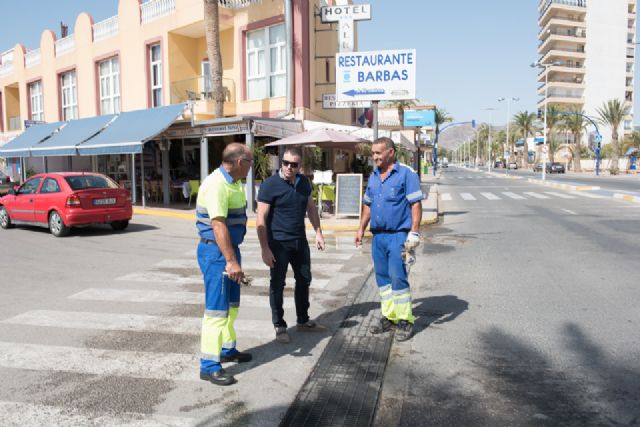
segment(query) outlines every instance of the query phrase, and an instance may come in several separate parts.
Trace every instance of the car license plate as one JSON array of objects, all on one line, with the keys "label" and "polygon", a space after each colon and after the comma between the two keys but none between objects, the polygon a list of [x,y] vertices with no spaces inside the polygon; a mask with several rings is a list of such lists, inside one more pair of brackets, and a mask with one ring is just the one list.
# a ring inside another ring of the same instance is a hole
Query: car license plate
[{"label": "car license plate", "polygon": [[116,203],[116,198],[107,198],[103,199],[94,199],[93,202],[94,205],[101,205],[99,206],[106,205],[112,205]]}]

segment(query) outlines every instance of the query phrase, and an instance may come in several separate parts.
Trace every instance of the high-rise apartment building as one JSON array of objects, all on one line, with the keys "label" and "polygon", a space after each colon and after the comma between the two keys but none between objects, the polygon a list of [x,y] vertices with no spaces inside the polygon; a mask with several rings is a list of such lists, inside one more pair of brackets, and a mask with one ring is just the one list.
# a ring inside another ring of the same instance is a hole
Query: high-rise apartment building
[{"label": "high-rise apartment building", "polygon": [[[542,96],[537,107],[544,110],[545,105],[557,105],[563,110],[579,107],[590,117],[597,117],[596,109],[601,107],[607,100],[618,99],[631,107],[630,114],[621,125],[620,135],[633,131],[634,70],[636,31],[636,0],[539,0],[539,63],[547,66],[541,70],[538,76],[538,94]],[[610,141],[610,129],[601,129],[604,144]]]}]

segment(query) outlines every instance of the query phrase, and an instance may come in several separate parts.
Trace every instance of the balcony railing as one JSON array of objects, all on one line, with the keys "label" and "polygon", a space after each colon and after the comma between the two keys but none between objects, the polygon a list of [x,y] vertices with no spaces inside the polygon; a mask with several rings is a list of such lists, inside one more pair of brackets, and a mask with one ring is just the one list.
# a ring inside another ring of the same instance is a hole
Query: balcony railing
[{"label": "balcony railing", "polygon": [[171,14],[175,12],[176,8],[176,4],[175,0],[151,0],[141,5],[141,18],[142,24],[146,24],[155,20]]},{"label": "balcony railing", "polygon": [[106,39],[113,36],[117,34],[119,30],[119,21],[117,15],[109,18],[105,20],[99,22],[93,25],[93,31],[94,41],[98,41]]},{"label": "balcony railing", "polygon": [[558,4],[577,7],[582,7],[587,8],[587,0],[547,0],[538,17],[541,18],[545,15],[546,11],[550,8],[552,4]]},{"label": "balcony railing", "polygon": [[0,77],[1,77],[12,74],[13,72],[13,63],[9,61],[6,62],[0,65]]},{"label": "balcony railing", "polygon": [[253,4],[256,4],[261,2],[261,0],[219,0],[218,2],[220,7],[231,9],[237,9],[247,7]]},{"label": "balcony railing", "polygon": [[75,38],[73,34],[68,36],[60,39],[55,42],[55,46],[56,56],[61,56],[65,54],[69,53],[75,50]]},{"label": "balcony railing", "polygon": [[[189,101],[214,100],[213,84],[210,76],[199,76],[194,78],[177,81],[171,83],[171,104],[181,103]],[[225,102],[236,103],[236,94],[234,81],[230,79],[223,79],[223,89]]]},{"label": "balcony railing", "polygon": [[28,68],[37,65],[41,63],[41,53],[40,48],[29,51],[29,52],[26,53],[25,58],[25,67]]}]

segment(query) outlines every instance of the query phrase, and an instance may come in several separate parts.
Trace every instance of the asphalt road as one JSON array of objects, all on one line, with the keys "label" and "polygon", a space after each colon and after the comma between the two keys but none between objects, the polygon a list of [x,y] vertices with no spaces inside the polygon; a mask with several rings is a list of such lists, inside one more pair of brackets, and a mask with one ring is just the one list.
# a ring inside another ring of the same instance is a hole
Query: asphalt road
[{"label": "asphalt road", "polygon": [[[546,174],[546,179],[562,183],[575,183],[588,186],[598,186],[605,190],[635,193],[640,193],[640,175],[632,175],[622,174],[613,176],[608,174],[608,172],[603,172],[600,176],[596,176],[595,173],[577,173],[569,172],[564,174]],[[528,170],[509,170],[508,174],[528,178],[541,179],[541,173]],[[500,174],[507,174],[505,169],[492,169],[492,172]]]},{"label": "asphalt road", "polygon": [[417,318],[414,339],[392,346],[376,425],[481,426],[563,426],[640,425],[640,312],[636,306],[640,296],[638,265],[640,205],[606,198],[587,197],[574,192],[555,190],[518,180],[509,180],[451,167],[445,170],[439,186],[442,216],[439,224],[428,229],[426,243],[410,277]]}]

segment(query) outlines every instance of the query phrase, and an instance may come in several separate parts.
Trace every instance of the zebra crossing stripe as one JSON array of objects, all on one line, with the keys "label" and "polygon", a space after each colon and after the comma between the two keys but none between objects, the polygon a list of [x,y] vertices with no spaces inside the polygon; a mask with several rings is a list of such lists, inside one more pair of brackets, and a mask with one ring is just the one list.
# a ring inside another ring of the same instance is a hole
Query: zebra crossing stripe
[{"label": "zebra crossing stripe", "polygon": [[557,192],[544,192],[547,194],[561,198],[566,199],[574,199],[577,197]]},{"label": "zebra crossing stripe", "polygon": [[512,199],[519,200],[527,199],[524,197],[519,195],[512,192],[502,192],[502,194]]},{"label": "zebra crossing stripe", "polygon": [[460,195],[463,199],[464,200],[473,201],[471,200],[476,200],[476,199],[472,194],[468,193],[460,193]]},{"label": "zebra crossing stripe", "polygon": [[6,342],[0,342],[0,367],[4,368],[49,371],[59,371],[106,376],[116,376],[165,380],[198,380],[198,354],[157,353],[137,351],[122,351],[99,349]]},{"label": "zebra crossing stripe", "polygon": [[534,192],[525,192],[522,194],[524,194],[531,197],[539,199],[549,199],[549,197],[545,195],[536,193]]},{"label": "zebra crossing stripe", "polygon": [[[155,264],[155,267],[173,269],[192,269],[199,270],[199,268],[197,260],[192,258],[185,259],[167,259]],[[247,261],[243,259],[241,263],[243,270],[267,270],[268,268],[260,259],[260,261],[252,259]],[[342,269],[343,264],[321,264],[312,262],[312,271],[338,271]]]},{"label": "zebra crossing stripe", "polygon": [[[313,265],[313,259],[319,259],[340,260],[344,261],[349,260],[353,257],[354,253],[336,253],[332,251],[321,251],[317,250],[314,246],[311,250],[311,260]],[[248,257],[254,257],[256,258],[261,257],[261,252],[252,250],[243,251],[241,250],[241,254],[243,258]]]},{"label": "zebra crossing stripe", "polygon": [[442,195],[441,193],[441,200],[446,201],[451,201],[452,199],[451,194],[447,193],[443,193]]},{"label": "zebra crossing stripe", "polygon": [[185,427],[194,425],[195,419],[150,414],[132,413],[122,413],[117,416],[107,415],[84,415],[80,410],[66,406],[60,407],[19,402],[0,401],[0,418],[5,426],[22,426],[26,425],[41,426],[47,425],[56,426],[79,426],[98,425],[104,427],[119,427],[123,426],[134,427],[154,427],[159,425],[169,427]]},{"label": "zebra crossing stripe", "polygon": [[583,197],[589,198],[600,199],[604,197],[604,196],[589,193],[585,192],[575,191],[576,192],[572,192],[572,194]]},{"label": "zebra crossing stripe", "polygon": [[[168,291],[127,289],[95,288],[90,288],[70,296],[70,299],[82,300],[101,301],[129,302],[150,303],[187,304],[204,304],[204,295],[200,292]],[[241,295],[241,307],[269,307],[269,296]],[[291,308],[295,307],[294,301],[293,297],[284,297],[284,308]]]},{"label": "zebra crossing stripe", "polygon": [[[6,324],[12,324],[45,327],[113,331],[147,332],[192,335],[200,335],[201,325],[201,318],[195,317],[156,316],[152,315],[81,312],[68,312],[48,310],[33,310],[18,315],[0,322]],[[269,321],[244,319],[240,318],[235,323],[235,330],[249,336],[260,338],[271,337],[273,333],[272,326]],[[242,301],[240,310],[242,314]]]},{"label": "zebra crossing stripe", "polygon": [[501,200],[501,198],[492,193],[488,192],[481,192],[481,195],[487,199],[490,200]]}]

